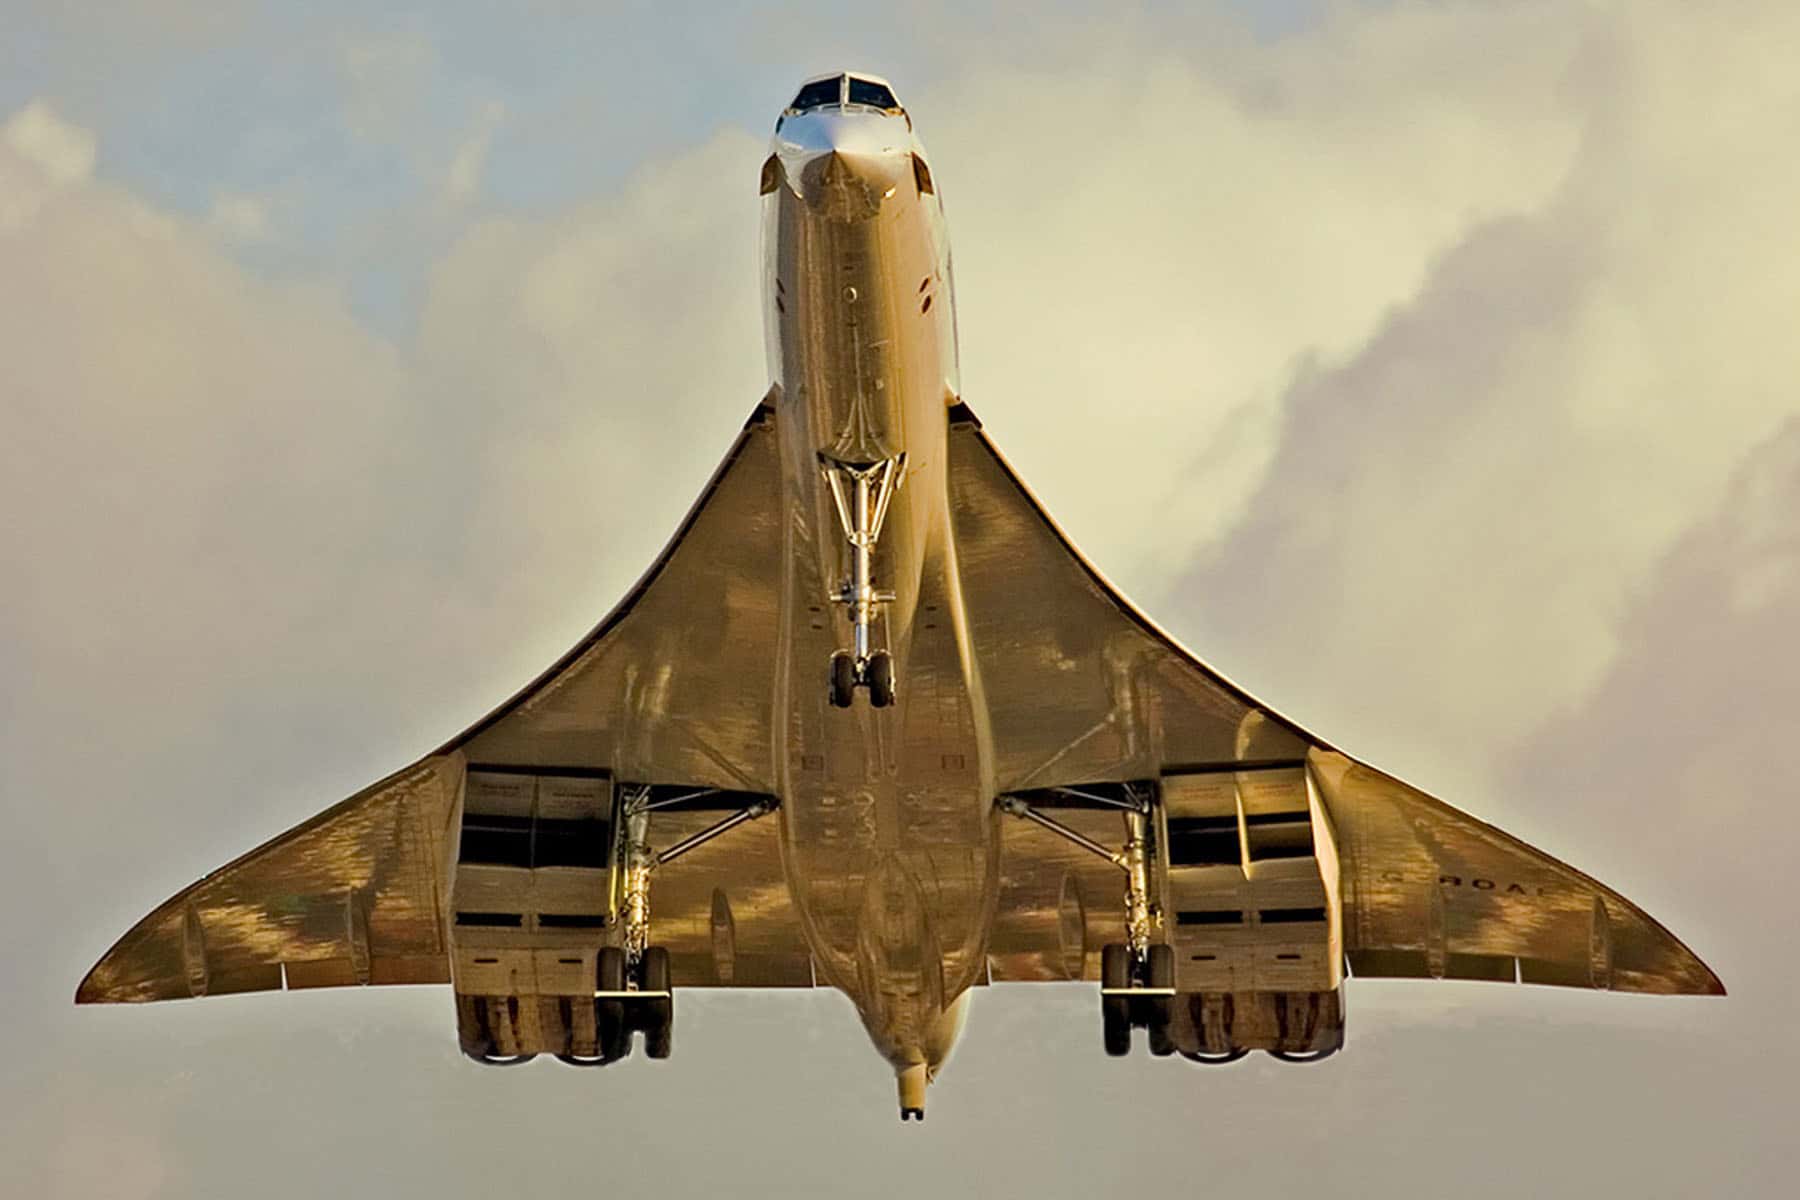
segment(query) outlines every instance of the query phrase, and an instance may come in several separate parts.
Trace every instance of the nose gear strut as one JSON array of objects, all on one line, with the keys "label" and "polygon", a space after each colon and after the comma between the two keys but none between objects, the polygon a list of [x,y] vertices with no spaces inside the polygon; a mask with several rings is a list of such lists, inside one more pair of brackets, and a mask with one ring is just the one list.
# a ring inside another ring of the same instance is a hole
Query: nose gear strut
[{"label": "nose gear strut", "polygon": [[847,606],[852,626],[853,649],[835,651],[830,659],[829,692],[832,705],[842,708],[851,707],[856,687],[867,687],[872,707],[886,708],[894,699],[894,671],[889,651],[872,649],[872,627],[879,608],[895,599],[894,592],[875,588],[873,580],[873,554],[892,501],[904,477],[905,454],[871,463],[848,463],[820,455],[821,470],[830,490],[843,532],[851,547],[851,574],[838,589],[828,594],[828,600]]}]

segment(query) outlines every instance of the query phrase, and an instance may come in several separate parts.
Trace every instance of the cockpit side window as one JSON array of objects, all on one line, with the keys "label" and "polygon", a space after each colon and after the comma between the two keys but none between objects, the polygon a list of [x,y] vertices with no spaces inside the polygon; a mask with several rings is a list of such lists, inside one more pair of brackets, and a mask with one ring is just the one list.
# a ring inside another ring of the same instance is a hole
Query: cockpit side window
[{"label": "cockpit side window", "polygon": [[801,88],[790,106],[791,110],[800,111],[839,104],[841,77],[835,77],[830,79],[818,80],[806,84]]},{"label": "cockpit side window", "polygon": [[850,76],[849,83],[849,103],[869,106],[889,111],[898,111],[900,106],[890,89],[879,83]]}]

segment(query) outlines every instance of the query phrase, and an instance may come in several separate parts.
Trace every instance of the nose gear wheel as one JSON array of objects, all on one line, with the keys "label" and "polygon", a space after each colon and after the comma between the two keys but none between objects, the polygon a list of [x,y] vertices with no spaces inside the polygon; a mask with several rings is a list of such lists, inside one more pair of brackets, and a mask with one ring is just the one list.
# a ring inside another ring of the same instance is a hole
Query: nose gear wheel
[{"label": "nose gear wheel", "polygon": [[854,656],[848,652],[840,650],[833,653],[830,662],[829,690],[831,705],[840,708],[847,708],[852,705],[858,681]]},{"label": "nose gear wheel", "polygon": [[865,672],[865,681],[868,686],[871,706],[884,709],[894,701],[894,671],[891,657],[887,651],[879,650],[871,654]]}]

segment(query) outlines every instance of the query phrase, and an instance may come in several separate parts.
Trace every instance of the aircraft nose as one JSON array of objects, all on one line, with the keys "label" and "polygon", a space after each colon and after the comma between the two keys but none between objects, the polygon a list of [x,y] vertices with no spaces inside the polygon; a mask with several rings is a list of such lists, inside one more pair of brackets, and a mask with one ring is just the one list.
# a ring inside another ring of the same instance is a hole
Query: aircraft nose
[{"label": "aircraft nose", "polygon": [[904,124],[891,118],[871,114],[826,113],[789,119],[779,136],[778,153],[786,180],[803,201],[840,219],[860,219],[874,216],[883,202],[895,193],[910,167],[910,148],[904,141]]},{"label": "aircraft nose", "polygon": [[899,163],[897,155],[884,151],[871,152],[858,147],[834,147],[819,157],[821,178],[828,187],[858,184],[871,189],[888,190],[899,180]]}]

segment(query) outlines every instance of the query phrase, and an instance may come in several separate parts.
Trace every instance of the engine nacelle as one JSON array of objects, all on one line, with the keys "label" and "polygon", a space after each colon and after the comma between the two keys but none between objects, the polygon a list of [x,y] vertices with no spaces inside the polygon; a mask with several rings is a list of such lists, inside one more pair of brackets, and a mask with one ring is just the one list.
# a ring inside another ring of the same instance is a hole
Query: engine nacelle
[{"label": "engine nacelle", "polygon": [[468,772],[451,851],[451,962],[460,1046],[467,1057],[500,1066],[543,1053],[582,1060],[599,1055],[594,996],[598,948],[617,937],[612,927],[613,796],[610,781],[599,772],[542,774],[489,767]]},{"label": "engine nacelle", "polygon": [[1170,1033],[1179,1050],[1206,1060],[1229,1061],[1253,1049],[1304,1061],[1334,1053],[1344,1042],[1342,908],[1335,832],[1308,769],[1302,764],[1237,771],[1167,775],[1162,780],[1164,822],[1160,846],[1167,939],[1174,951],[1177,995]]},{"label": "engine nacelle", "polygon": [[1324,992],[1211,992],[1178,994],[1171,1024],[1171,1036],[1178,1049],[1203,1058],[1229,1060],[1251,1050],[1263,1050],[1280,1057],[1306,1061],[1326,1057],[1341,1048],[1344,1038],[1344,1011],[1342,988]]}]

